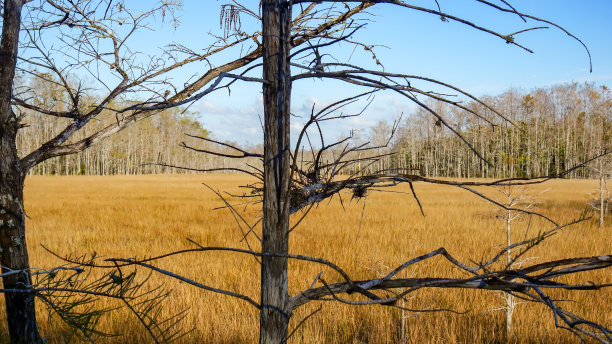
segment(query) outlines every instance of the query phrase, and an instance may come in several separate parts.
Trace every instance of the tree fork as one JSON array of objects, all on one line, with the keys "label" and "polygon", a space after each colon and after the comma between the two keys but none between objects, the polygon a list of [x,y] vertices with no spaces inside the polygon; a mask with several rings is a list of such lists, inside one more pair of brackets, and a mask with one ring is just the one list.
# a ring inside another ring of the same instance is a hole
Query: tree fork
[{"label": "tree fork", "polygon": [[[291,16],[291,5],[284,0],[263,0],[262,5],[263,31],[263,91],[265,124],[264,137],[264,182],[262,244],[262,253],[288,254],[289,213],[290,153],[289,149],[291,78],[289,63]],[[261,276],[260,343],[271,344],[285,343],[286,339],[290,313],[288,306],[289,297],[287,287],[287,257],[272,257],[264,255],[262,259]]]},{"label": "tree fork", "polygon": [[[22,168],[15,143],[19,123],[11,107],[12,84],[15,72],[23,0],[4,0],[4,13],[0,50],[0,154],[2,161],[0,168],[0,259],[3,273],[8,271],[15,270],[23,272],[3,277],[3,284],[5,289],[22,289],[31,287],[30,269],[25,234],[25,212],[23,206],[23,191],[25,174]],[[42,343],[42,339],[39,334],[36,318],[34,295],[27,293],[5,293],[6,311],[9,332],[11,343]]]}]

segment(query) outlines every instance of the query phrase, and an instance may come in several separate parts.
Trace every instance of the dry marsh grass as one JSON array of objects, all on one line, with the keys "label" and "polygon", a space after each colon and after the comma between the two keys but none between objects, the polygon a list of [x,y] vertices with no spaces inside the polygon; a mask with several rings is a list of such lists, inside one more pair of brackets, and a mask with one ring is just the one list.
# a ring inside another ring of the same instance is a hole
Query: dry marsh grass
[{"label": "dry marsh grass", "polygon": [[[220,190],[238,192],[238,186],[250,180],[234,175],[163,176],[70,177],[30,177],[26,184],[27,233],[32,267],[50,267],[62,263],[41,248],[42,244],[61,255],[80,255],[94,252],[101,257],[145,257],[193,246],[185,238],[190,238],[206,246],[246,247],[228,210],[212,210],[223,204],[202,182]],[[502,247],[505,241],[504,222],[498,218],[494,207],[466,191],[449,187],[415,184],[427,216],[422,217],[413,198],[407,194],[372,192],[368,195],[363,222],[359,230],[363,202],[344,197],[344,209],[337,199],[323,204],[313,211],[291,235],[291,252],[327,258],[358,278],[372,278],[407,259],[443,247],[464,262],[483,260]],[[540,305],[519,304],[514,315],[514,337],[506,337],[503,312],[496,309],[503,305],[503,296],[497,292],[430,289],[417,292],[407,300],[405,306],[411,308],[450,308],[466,314],[443,312],[412,315],[406,319],[407,343],[573,343],[579,341],[566,331],[555,329],[551,312]],[[180,343],[252,343],[257,341],[258,315],[246,302],[200,290],[154,274],[150,281],[174,289],[164,308],[168,314],[189,307],[184,326],[193,329]],[[291,343],[399,343],[401,311],[394,308],[354,306],[325,302],[314,302],[296,310],[291,327],[321,305],[323,309],[302,326],[291,339]],[[158,265],[214,287],[237,291],[259,300],[259,267],[252,257],[231,253],[193,253],[163,260]],[[598,228],[594,220],[578,224],[553,237],[529,254],[533,262],[577,256],[609,254],[611,250],[612,219],[608,217],[606,227]],[[539,210],[563,223],[577,218],[583,210],[596,183],[588,180],[560,180],[529,188],[532,195],[549,188],[549,192],[539,195]],[[612,323],[612,290],[571,292],[574,302],[563,304],[568,308],[608,326]],[[122,333],[119,337],[99,338],[100,343],[139,343],[145,338],[144,331],[126,313],[114,312],[102,319],[101,326],[110,332]],[[308,287],[319,272],[331,283],[339,277],[320,266],[291,261],[289,268],[290,293],[294,294]],[[407,276],[461,276],[460,272],[437,258],[408,271]],[[62,328],[40,309],[39,321],[50,342],[63,343]],[[569,278],[612,283],[611,271],[596,271]],[[524,236],[526,221],[515,225],[516,240]],[[530,229],[532,236],[545,227],[542,222],[534,221]],[[258,212],[252,207],[245,212],[252,220]],[[555,297],[570,298],[567,292],[554,292]],[[404,192],[409,189],[402,186],[393,190]]]}]

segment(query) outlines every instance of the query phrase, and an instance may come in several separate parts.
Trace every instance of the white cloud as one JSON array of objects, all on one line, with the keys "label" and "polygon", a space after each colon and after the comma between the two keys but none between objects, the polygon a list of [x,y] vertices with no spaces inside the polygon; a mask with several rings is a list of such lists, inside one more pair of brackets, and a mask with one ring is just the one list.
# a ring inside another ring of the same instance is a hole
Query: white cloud
[{"label": "white cloud", "polygon": [[241,129],[239,131],[245,134],[253,136],[258,135],[261,133],[261,129],[258,127],[249,127]]},{"label": "white cloud", "polygon": [[[200,114],[199,118],[205,128],[210,131],[216,139],[233,141],[241,145],[254,144],[261,144],[264,140],[259,116],[263,116],[262,96],[253,97],[251,101],[234,97],[235,98],[221,97],[211,98],[201,101],[194,105],[194,111]],[[414,109],[414,105],[407,100],[398,96],[390,95],[379,95],[361,116],[321,122],[322,128],[326,142],[350,135],[352,130],[360,130],[366,132],[379,121],[392,122],[402,111],[406,116]],[[309,97],[294,101],[292,112],[299,117],[291,117],[291,131],[292,143],[296,140],[311,112],[312,107],[315,103],[315,112],[338,100],[332,97],[324,98]],[[340,110],[344,114],[350,114],[359,113],[367,102],[358,102]],[[318,138],[318,131],[309,131],[311,139]]]},{"label": "white cloud", "polygon": [[305,125],[299,122],[294,120],[291,124],[291,129],[297,131],[301,131],[304,126]]},{"label": "white cloud", "polygon": [[218,105],[213,103],[206,99],[205,99],[198,102],[194,105],[193,110],[195,112],[210,114],[226,114],[232,112],[230,108],[223,106]]},{"label": "white cloud", "polygon": [[556,81],[552,83],[551,84],[551,85],[575,82],[595,82],[608,81],[612,80],[612,73],[608,73],[610,74],[592,74],[584,76],[573,78],[568,78]]}]

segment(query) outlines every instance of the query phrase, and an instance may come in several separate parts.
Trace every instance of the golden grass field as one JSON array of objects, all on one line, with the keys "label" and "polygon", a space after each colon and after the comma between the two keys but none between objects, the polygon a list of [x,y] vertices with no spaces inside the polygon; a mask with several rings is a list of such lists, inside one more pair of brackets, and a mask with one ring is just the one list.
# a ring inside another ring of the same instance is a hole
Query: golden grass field
[{"label": "golden grass field", "polygon": [[[26,183],[27,236],[32,267],[48,268],[62,263],[40,247],[41,243],[61,255],[80,255],[94,252],[103,257],[143,257],[193,247],[185,238],[190,238],[206,246],[246,247],[234,220],[227,210],[212,210],[223,203],[202,182],[218,190],[240,192],[237,186],[250,181],[237,175],[208,175],[29,177]],[[424,206],[426,217],[421,216],[413,198],[407,194],[373,192],[368,195],[363,222],[359,231],[363,200],[349,202],[350,197],[344,197],[345,210],[337,200],[322,202],[291,235],[291,253],[326,258],[346,270],[356,279],[373,278],[408,259],[442,247],[464,262],[485,260],[502,247],[505,240],[505,226],[493,206],[461,189],[416,183],[415,187]],[[572,343],[580,341],[564,330],[555,329],[551,312],[540,304],[519,304],[514,315],[514,337],[506,337],[503,311],[495,310],[505,303],[500,292],[431,289],[417,292],[404,303],[408,308],[451,308],[464,314],[443,312],[411,315],[406,319],[407,343]],[[194,329],[180,343],[255,343],[258,337],[258,315],[253,307],[243,301],[197,289],[154,274],[149,282],[175,289],[165,304],[167,314],[190,307],[183,326]],[[353,306],[328,302],[313,302],[296,310],[290,328],[321,305],[323,309],[307,321],[291,339],[290,343],[399,343],[401,310],[375,306]],[[252,257],[231,253],[193,253],[164,260],[155,264],[211,286],[239,292],[259,300],[259,266]],[[608,215],[606,228],[598,228],[595,219],[580,223],[551,238],[528,254],[534,263],[549,259],[608,254],[612,252],[612,219]],[[528,189],[541,202],[536,209],[560,221],[569,221],[580,216],[597,182],[560,180]],[[564,303],[565,307],[593,320],[612,327],[612,289],[598,291],[554,292],[555,296],[574,299],[576,303]],[[99,338],[99,343],[138,343],[144,341],[144,331],[127,312],[114,312],[104,317],[100,324],[106,331],[120,333],[119,337]],[[291,261],[289,268],[289,288],[292,295],[308,287],[320,271],[327,283],[339,280],[337,275],[317,265]],[[435,258],[407,271],[407,276],[422,277],[463,276],[442,259]],[[39,305],[39,319],[43,333],[51,343],[62,343],[61,326]],[[608,270],[581,274],[567,280],[612,283],[612,273]],[[516,240],[524,236],[526,222],[518,222],[513,228]],[[532,224],[531,235],[549,227],[537,221]],[[252,221],[257,215],[257,209],[251,207],[245,213]],[[407,186],[399,186],[395,191],[408,191]],[[490,194],[501,199],[501,194],[491,190]],[[7,332],[2,318],[2,332]]]}]

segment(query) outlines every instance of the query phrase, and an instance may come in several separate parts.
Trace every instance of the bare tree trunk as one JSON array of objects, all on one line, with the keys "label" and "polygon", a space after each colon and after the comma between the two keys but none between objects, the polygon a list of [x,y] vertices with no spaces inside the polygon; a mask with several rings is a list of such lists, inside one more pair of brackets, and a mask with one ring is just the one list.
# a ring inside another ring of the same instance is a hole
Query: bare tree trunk
[{"label": "bare tree trunk", "polygon": [[[29,271],[29,261],[25,237],[25,214],[23,206],[23,190],[25,174],[22,170],[16,147],[16,137],[19,124],[10,104],[16,63],[21,11],[23,0],[4,0],[4,15],[0,51],[0,233],[0,261],[3,273],[13,270],[24,272],[3,277],[4,289],[22,289],[31,286],[31,277]],[[6,292],[5,296],[7,320],[11,343],[42,343],[42,338],[38,335],[34,298],[31,294]]]},{"label": "bare tree trunk", "polygon": [[263,88],[265,122],[264,139],[264,192],[262,245],[261,290],[260,329],[260,343],[275,344],[286,342],[289,319],[287,281],[287,258],[266,256],[266,253],[288,254],[289,208],[289,184],[290,174],[289,145],[290,101],[291,91],[289,62],[291,6],[283,0],[264,0],[262,4],[263,26],[263,77],[265,81]]},{"label": "bare tree trunk", "polygon": [[[0,166],[1,179],[0,184],[0,239],[2,272],[15,271],[23,272],[3,277],[4,289],[23,289],[32,285],[29,269],[30,267],[25,235],[25,213],[23,207],[23,190],[25,175],[21,173],[20,164],[16,154],[16,148],[13,142],[3,134],[0,151],[3,160]],[[11,343],[43,343],[38,333],[35,309],[34,298],[32,294],[6,292],[5,297],[7,320]]]},{"label": "bare tree trunk", "polygon": [[603,163],[603,158],[599,158],[599,168],[600,178],[599,182],[600,186],[600,196],[599,198],[600,200],[599,211],[600,209],[599,227],[603,227],[604,225],[605,202],[606,199],[605,194],[605,173]]},{"label": "bare tree trunk", "polygon": [[[513,336],[512,327],[512,320],[514,309],[515,309],[516,301],[513,295],[509,293],[505,293],[506,301],[506,327],[507,335],[509,338]],[[506,225],[507,246],[505,247],[510,247],[512,243],[511,238],[511,229],[513,217],[511,211],[512,210],[507,210]],[[512,193],[511,188],[508,192],[508,207],[514,206],[512,198]],[[508,249],[506,253],[507,253],[507,263],[509,268],[512,261],[511,249]]]}]

